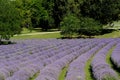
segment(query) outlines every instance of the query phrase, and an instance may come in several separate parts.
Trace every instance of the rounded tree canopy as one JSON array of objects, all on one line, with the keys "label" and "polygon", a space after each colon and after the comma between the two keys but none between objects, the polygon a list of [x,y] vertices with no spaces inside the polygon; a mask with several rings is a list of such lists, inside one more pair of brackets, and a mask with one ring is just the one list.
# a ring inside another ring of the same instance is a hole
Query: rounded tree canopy
[{"label": "rounded tree canopy", "polygon": [[20,25],[20,23],[21,19],[18,11],[15,7],[13,1],[7,0],[0,0],[0,40],[5,39],[7,40],[11,38],[9,37],[11,37],[16,34],[19,34],[21,30]]}]

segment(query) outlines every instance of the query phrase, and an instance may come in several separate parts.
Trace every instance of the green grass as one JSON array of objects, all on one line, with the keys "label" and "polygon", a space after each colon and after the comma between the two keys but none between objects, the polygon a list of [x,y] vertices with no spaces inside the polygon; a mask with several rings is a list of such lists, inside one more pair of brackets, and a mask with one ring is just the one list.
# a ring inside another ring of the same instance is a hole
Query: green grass
[{"label": "green grass", "polygon": [[22,28],[21,34],[33,33],[38,32],[39,31],[34,30],[33,29],[31,33],[30,30],[26,28]]},{"label": "green grass", "polygon": [[43,38],[60,38],[61,37],[60,33],[50,33],[46,34],[42,34],[30,35],[24,35],[20,36],[22,35],[18,36],[20,35],[12,37],[11,39],[30,39]]},{"label": "green grass", "polygon": [[106,61],[112,68],[113,66],[110,60],[111,55],[115,47],[115,45],[112,49],[111,48],[107,54],[106,59]]},{"label": "green grass", "polygon": [[35,74],[34,73],[33,77],[30,77],[29,80],[35,80],[35,79],[39,74],[39,72]]},{"label": "green grass", "polygon": [[65,80],[65,77],[68,69],[68,65],[66,65],[62,70],[59,76],[58,80]]},{"label": "green grass", "polygon": [[[42,38],[60,38],[63,36],[59,33],[48,33],[46,34],[41,34],[37,35],[39,34],[33,35],[21,35],[23,36],[20,35],[12,37],[11,39],[29,39]],[[120,30],[115,30],[117,31],[114,31],[110,33],[102,35],[96,36],[93,37],[98,38],[119,38],[120,36]],[[23,32],[22,30],[21,34],[27,34],[38,33],[42,33],[43,31],[39,28],[34,28],[31,33],[30,30],[26,29],[28,28],[23,28]],[[58,30],[56,29],[51,29],[48,31],[45,32],[53,32]]]},{"label": "green grass", "polygon": [[58,31],[58,29],[50,29],[47,31],[42,31],[42,29],[40,28],[33,28],[31,32],[30,30],[26,28],[22,28],[21,34],[33,33],[44,32],[49,32]]},{"label": "green grass", "polygon": [[111,33],[105,34],[103,35],[95,36],[95,38],[120,38],[120,30],[116,30],[118,31],[114,31]]},{"label": "green grass", "polygon": [[94,80],[92,73],[91,67],[91,63],[93,58],[93,55],[87,62],[85,66],[85,77],[86,75],[85,80]]}]

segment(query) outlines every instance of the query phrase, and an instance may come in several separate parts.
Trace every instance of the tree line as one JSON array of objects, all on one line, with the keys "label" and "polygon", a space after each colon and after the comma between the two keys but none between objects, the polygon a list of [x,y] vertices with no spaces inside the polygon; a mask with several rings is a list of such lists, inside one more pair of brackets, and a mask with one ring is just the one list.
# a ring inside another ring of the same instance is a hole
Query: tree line
[{"label": "tree line", "polygon": [[61,34],[65,36],[66,37],[70,37],[73,35],[82,35],[82,34],[90,36],[93,35],[100,34],[102,30],[102,26],[106,24],[110,24],[114,21],[119,20],[120,16],[120,0],[0,0],[0,40],[3,39],[8,39],[15,34],[19,34],[21,30],[22,27],[25,27],[30,29],[31,31],[33,27],[34,28],[40,28],[45,31],[52,28],[57,28],[61,30]]}]

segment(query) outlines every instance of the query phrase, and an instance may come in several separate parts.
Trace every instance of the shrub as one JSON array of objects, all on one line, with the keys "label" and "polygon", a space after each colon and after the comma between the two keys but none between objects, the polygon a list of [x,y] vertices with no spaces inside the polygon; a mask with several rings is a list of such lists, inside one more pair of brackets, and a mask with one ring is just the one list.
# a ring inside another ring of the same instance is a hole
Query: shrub
[{"label": "shrub", "polygon": [[61,34],[65,36],[63,37],[71,37],[77,34],[77,36],[85,35],[91,37],[92,36],[101,34],[102,29],[102,25],[97,21],[93,20],[95,19],[90,18],[82,17],[79,19],[74,15],[70,15],[70,14],[66,16],[61,23]]},{"label": "shrub", "polygon": [[102,30],[102,26],[99,22],[94,20],[95,19],[89,18],[81,18],[80,26],[79,33],[81,35],[85,35],[90,36],[99,35],[100,34]]},{"label": "shrub", "polygon": [[63,37],[68,37],[71,38],[75,33],[76,35],[79,30],[80,25],[80,21],[76,16],[72,14],[68,14],[68,15],[64,17],[63,21],[60,23],[61,29],[61,34],[65,36]]},{"label": "shrub", "polygon": [[15,7],[15,5],[11,2],[13,1],[5,0],[0,0],[0,43],[2,39],[9,40],[10,38],[11,37],[15,34],[19,34],[21,30],[20,23],[21,19],[18,11]]}]

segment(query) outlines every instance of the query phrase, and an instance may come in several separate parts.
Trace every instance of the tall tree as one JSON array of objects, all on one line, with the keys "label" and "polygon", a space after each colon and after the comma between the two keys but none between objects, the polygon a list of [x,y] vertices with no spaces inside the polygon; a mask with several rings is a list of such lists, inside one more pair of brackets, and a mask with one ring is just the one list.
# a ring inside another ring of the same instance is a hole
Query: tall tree
[{"label": "tall tree", "polygon": [[81,12],[80,7],[81,3],[82,5],[83,0],[68,0],[67,7],[67,13],[70,13],[75,14],[79,19],[81,17],[80,10]]},{"label": "tall tree", "polygon": [[20,22],[21,20],[19,12],[15,7],[15,5],[11,2],[13,1],[5,0],[0,0],[0,43],[2,39],[7,39],[7,40],[11,38],[9,37],[11,37],[15,34],[19,34],[21,30],[20,26]]},{"label": "tall tree", "polygon": [[19,10],[20,14],[21,18],[22,16],[21,27],[25,27],[31,29],[32,27],[31,17],[32,15],[30,5],[31,7],[32,1],[33,0],[15,0],[15,4],[17,9]]},{"label": "tall tree", "polygon": [[50,16],[51,12],[50,13],[51,9],[47,10],[47,8],[50,8],[48,7],[46,8],[46,5],[48,5],[48,6],[52,4],[49,4],[49,5],[44,1],[46,0],[16,0],[17,5],[16,6],[18,7],[18,11],[19,9],[23,20],[22,21],[22,26],[24,27],[31,28],[29,29],[38,27],[44,29],[42,30],[46,30],[50,28],[52,23],[53,23],[52,19],[51,18],[51,14]]},{"label": "tall tree", "polygon": [[[47,12],[48,14],[48,22],[47,20],[48,24],[48,28],[56,28],[54,24],[54,17],[53,19],[54,13],[53,14],[54,8],[54,0],[43,0],[42,3],[42,5]],[[45,27],[45,26],[44,25],[44,27]]]},{"label": "tall tree", "polygon": [[85,17],[90,17],[95,19],[96,20],[100,21],[102,24],[106,24],[110,23],[115,20],[119,19],[119,16],[118,16],[120,13],[120,0],[84,0],[83,4],[81,6],[81,14]]},{"label": "tall tree", "polygon": [[55,21],[55,26],[59,28],[60,24],[60,23],[65,15],[66,15],[67,9],[67,0],[54,0],[54,5],[53,10],[54,8],[53,13],[53,17]]}]

